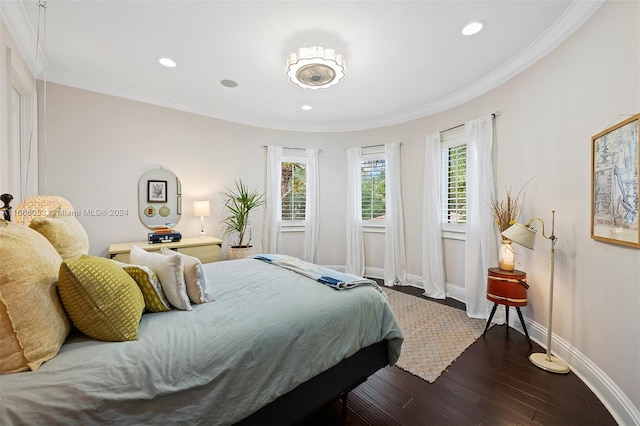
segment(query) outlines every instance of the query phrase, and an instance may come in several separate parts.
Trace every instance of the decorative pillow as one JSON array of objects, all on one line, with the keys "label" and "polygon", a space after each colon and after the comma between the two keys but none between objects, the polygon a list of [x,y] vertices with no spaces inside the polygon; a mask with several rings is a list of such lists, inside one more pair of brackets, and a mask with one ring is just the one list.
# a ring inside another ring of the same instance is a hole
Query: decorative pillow
[{"label": "decorative pillow", "polygon": [[165,312],[171,310],[171,308],[162,288],[161,284],[155,273],[149,268],[145,266],[128,264],[121,267],[135,280],[143,295],[145,303],[146,310],[150,312]]},{"label": "decorative pillow", "polygon": [[75,259],[79,258],[82,254],[88,254],[89,248],[89,242],[88,237],[84,229],[78,220],[72,216],[59,216],[57,217],[48,217],[36,218],[32,220],[29,226],[44,236],[51,243],[61,256],[63,260]]},{"label": "decorative pillow", "polygon": [[0,270],[0,373],[6,373],[38,369],[42,363],[54,357],[64,342],[71,328],[70,323],[56,291],[58,272],[62,259],[51,244],[40,234],[26,226],[0,220],[0,258],[2,264]]},{"label": "decorative pillow", "polygon": [[161,253],[165,255],[172,255],[176,254],[182,257],[184,269],[184,278],[188,297],[192,303],[199,304],[213,301],[213,298],[208,294],[207,289],[208,286],[201,261],[195,257],[186,255],[172,250],[167,247],[162,247]]},{"label": "decorative pillow", "polygon": [[78,260],[64,261],[60,267],[58,290],[64,306],[74,325],[85,334],[98,340],[111,341],[125,341],[136,340],[139,323],[145,306],[143,296],[135,281],[120,267],[108,259],[83,255]]},{"label": "decorative pillow", "polygon": [[139,265],[147,266],[158,276],[165,294],[170,303],[177,309],[186,310],[193,310],[186,292],[186,287],[184,279],[184,267],[182,258],[176,254],[170,255],[164,255],[157,253],[148,252],[134,245],[132,245],[130,253],[130,262]]}]

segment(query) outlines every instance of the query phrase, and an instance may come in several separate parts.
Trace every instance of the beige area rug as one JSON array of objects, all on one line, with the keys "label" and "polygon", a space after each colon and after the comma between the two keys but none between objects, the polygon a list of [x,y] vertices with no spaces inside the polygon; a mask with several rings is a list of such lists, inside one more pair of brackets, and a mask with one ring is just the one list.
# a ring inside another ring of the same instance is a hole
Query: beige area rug
[{"label": "beige area rug", "polygon": [[387,290],[388,300],[401,326],[405,339],[402,346],[401,355],[396,364],[398,367],[430,382],[434,382],[453,361],[483,333],[486,322],[481,319],[470,319],[464,311],[394,290]]}]

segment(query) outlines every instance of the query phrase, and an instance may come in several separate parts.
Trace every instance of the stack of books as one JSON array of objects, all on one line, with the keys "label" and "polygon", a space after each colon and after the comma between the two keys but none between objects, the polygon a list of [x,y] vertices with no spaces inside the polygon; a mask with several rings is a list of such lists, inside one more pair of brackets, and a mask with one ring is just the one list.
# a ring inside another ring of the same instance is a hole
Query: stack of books
[{"label": "stack of books", "polygon": [[182,239],[181,233],[169,228],[159,228],[154,230],[154,232],[148,234],[148,244],[163,243],[174,242],[178,242]]}]

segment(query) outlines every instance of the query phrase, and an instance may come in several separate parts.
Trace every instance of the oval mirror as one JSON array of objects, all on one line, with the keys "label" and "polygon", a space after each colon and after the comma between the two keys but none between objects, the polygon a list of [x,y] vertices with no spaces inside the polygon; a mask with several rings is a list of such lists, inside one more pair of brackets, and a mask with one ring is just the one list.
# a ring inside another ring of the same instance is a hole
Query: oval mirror
[{"label": "oval mirror", "polygon": [[181,195],[181,185],[180,181],[174,173],[167,169],[162,168],[152,169],[144,173],[140,178],[138,192],[139,196],[138,203],[138,211],[141,222],[148,228],[152,230],[167,228],[172,228],[177,224],[181,217],[182,208]]}]

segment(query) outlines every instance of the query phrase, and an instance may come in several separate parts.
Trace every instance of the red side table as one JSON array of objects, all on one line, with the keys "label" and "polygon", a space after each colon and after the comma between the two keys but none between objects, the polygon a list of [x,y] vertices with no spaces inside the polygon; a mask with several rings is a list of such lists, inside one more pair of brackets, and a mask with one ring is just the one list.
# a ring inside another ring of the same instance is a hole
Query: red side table
[{"label": "red side table", "polygon": [[532,346],[522,314],[519,307],[527,305],[527,290],[529,286],[526,282],[526,273],[520,270],[506,271],[496,268],[488,268],[487,292],[486,296],[488,300],[494,302],[494,305],[484,331],[483,337],[489,327],[493,317],[499,304],[505,306],[506,321],[507,327],[509,323],[509,307],[514,306],[516,310],[526,337],[531,348]]}]

